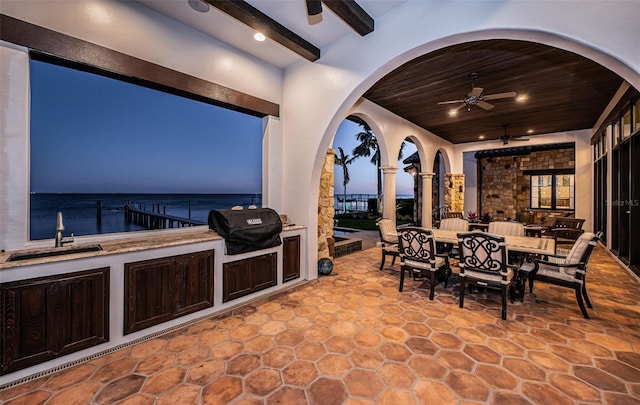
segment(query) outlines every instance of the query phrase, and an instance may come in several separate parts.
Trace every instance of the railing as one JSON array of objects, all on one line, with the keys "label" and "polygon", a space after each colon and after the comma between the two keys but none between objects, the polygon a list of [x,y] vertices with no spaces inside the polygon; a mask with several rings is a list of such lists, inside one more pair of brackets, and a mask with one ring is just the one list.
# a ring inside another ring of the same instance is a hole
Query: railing
[{"label": "railing", "polygon": [[448,210],[449,207],[446,205],[444,205],[439,207],[432,210],[432,219],[434,223],[439,220],[443,218]]},{"label": "railing", "polygon": [[378,197],[374,194],[347,194],[346,196],[343,194],[335,194],[334,197],[334,208],[336,212],[344,213],[347,212],[368,212],[369,208],[369,199],[375,199]]},{"label": "railing", "polygon": [[125,221],[128,223],[133,223],[137,225],[143,226],[149,229],[162,229],[194,226],[207,224],[205,222],[160,213],[160,209],[158,205],[158,212],[151,212],[143,209],[135,208],[127,204],[125,207]]}]

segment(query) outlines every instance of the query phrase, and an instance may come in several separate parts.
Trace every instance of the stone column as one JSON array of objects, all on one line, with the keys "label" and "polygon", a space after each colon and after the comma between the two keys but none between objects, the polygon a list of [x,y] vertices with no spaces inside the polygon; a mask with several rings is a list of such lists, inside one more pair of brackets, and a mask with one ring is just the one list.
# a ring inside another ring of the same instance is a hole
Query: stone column
[{"label": "stone column", "polygon": [[434,173],[422,172],[419,174],[421,179],[422,185],[421,190],[422,188],[422,220],[422,227],[429,228],[433,227],[432,220],[432,213],[433,207],[432,200],[433,196],[432,191],[432,184]]},{"label": "stone column", "polygon": [[383,173],[383,218],[391,219],[395,225],[396,218],[396,173],[399,167],[385,166],[380,168]]},{"label": "stone column", "polygon": [[329,238],[333,238],[333,224],[335,211],[334,208],[334,169],[336,149],[328,149],[322,170],[320,183],[318,207],[318,259],[325,258],[332,258],[330,253],[329,244]]},{"label": "stone column", "polygon": [[449,207],[448,210],[454,212],[464,212],[464,174],[445,174],[445,204]]}]

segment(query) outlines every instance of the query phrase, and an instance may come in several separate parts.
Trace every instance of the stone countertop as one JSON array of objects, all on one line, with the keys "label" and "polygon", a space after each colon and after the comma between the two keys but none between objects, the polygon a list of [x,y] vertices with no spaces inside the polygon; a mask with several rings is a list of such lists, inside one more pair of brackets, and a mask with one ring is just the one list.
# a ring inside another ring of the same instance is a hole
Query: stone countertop
[{"label": "stone countertop", "polygon": [[[200,231],[174,232],[175,233],[122,238],[90,243],[75,243],[59,248],[46,247],[8,251],[0,253],[0,270],[28,266],[101,256],[119,254],[167,247],[222,240],[222,237],[212,230],[202,230]],[[49,251],[55,251],[55,255],[14,261],[6,261],[14,254],[45,253]],[[61,254],[57,252],[70,251],[99,244],[101,250],[78,252],[66,254]],[[288,225],[283,227],[283,232],[304,229],[303,225]]]}]

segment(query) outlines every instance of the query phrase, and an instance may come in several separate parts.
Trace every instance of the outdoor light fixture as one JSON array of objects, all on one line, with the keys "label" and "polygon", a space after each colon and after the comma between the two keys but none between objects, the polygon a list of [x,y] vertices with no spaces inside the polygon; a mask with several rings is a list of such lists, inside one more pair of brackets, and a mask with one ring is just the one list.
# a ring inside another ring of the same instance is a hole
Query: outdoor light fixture
[{"label": "outdoor light fixture", "polygon": [[256,41],[262,42],[266,40],[266,36],[263,34],[259,32],[258,32],[253,35],[255,36],[253,36]]},{"label": "outdoor light fixture", "polygon": [[201,0],[188,0],[188,3],[191,8],[196,11],[201,13],[205,13],[209,11],[211,9],[210,8],[209,4]]}]

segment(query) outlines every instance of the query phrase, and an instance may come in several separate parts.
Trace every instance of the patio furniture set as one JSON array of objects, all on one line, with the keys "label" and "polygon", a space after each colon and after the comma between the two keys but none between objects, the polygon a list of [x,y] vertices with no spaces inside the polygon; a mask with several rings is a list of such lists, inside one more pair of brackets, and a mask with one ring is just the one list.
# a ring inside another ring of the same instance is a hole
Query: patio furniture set
[{"label": "patio furniture set", "polygon": [[581,229],[583,221],[565,217],[543,237],[527,236],[525,224],[509,221],[496,221],[488,224],[486,231],[469,229],[469,222],[461,218],[444,218],[438,228],[430,229],[410,226],[397,229],[391,220],[381,219],[378,223],[382,250],[381,271],[384,266],[386,256],[392,256],[392,267],[395,263],[396,256],[400,258],[400,279],[399,292],[403,291],[405,273],[416,279],[423,278],[429,280],[430,286],[429,299],[434,300],[435,286],[441,281],[447,289],[451,270],[450,257],[457,257],[459,264],[459,307],[463,308],[466,288],[470,294],[474,288],[494,288],[501,290],[502,308],[502,320],[507,318],[507,297],[512,302],[516,299],[522,300],[525,293],[525,283],[529,283],[529,293],[533,293],[534,281],[543,282],[573,289],[580,309],[584,318],[590,318],[585,306],[593,307],[586,290],[586,275],[588,262],[593,249],[602,236],[601,231],[595,234]]}]

